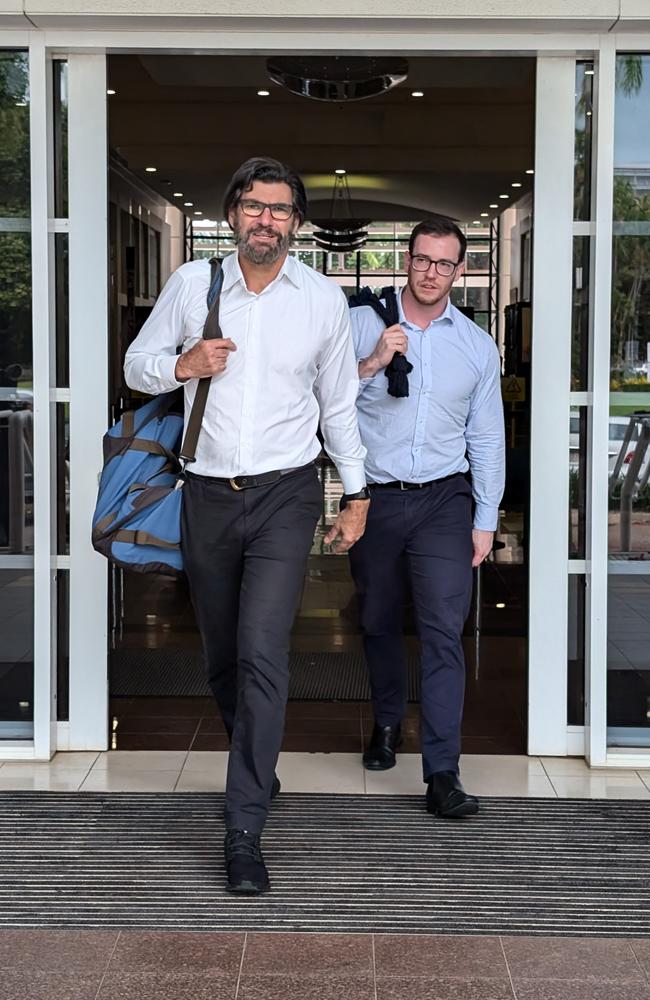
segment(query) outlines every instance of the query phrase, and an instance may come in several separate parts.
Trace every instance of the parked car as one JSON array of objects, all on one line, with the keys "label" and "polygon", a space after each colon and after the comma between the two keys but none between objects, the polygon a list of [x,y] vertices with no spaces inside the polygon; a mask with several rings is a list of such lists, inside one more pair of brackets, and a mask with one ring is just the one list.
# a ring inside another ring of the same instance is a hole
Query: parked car
[{"label": "parked car", "polygon": [[[609,422],[608,459],[608,470],[611,475],[613,471],[620,451],[624,443],[629,424],[629,416],[611,416]],[[571,413],[570,420],[570,470],[577,471],[579,462],[579,441],[580,419],[578,413]],[[634,426],[621,469],[620,475],[622,479],[633,455],[640,436],[640,427],[638,423]],[[650,457],[650,448],[641,470],[643,472]]]}]

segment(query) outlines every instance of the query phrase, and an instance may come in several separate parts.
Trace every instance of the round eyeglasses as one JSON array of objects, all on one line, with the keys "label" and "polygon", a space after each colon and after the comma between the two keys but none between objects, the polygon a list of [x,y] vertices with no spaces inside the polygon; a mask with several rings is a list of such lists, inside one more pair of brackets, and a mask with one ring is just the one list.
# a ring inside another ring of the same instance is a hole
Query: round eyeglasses
[{"label": "round eyeglasses", "polygon": [[250,217],[260,217],[267,207],[270,211],[272,218],[277,221],[286,221],[290,219],[294,212],[293,205],[282,203],[268,203],[250,199],[240,199],[239,204],[244,214]]},{"label": "round eyeglasses", "polygon": [[411,257],[411,264],[415,271],[424,272],[429,270],[433,264],[437,273],[441,276],[449,277],[453,275],[460,263],[447,260],[434,260],[425,255],[418,254]]}]

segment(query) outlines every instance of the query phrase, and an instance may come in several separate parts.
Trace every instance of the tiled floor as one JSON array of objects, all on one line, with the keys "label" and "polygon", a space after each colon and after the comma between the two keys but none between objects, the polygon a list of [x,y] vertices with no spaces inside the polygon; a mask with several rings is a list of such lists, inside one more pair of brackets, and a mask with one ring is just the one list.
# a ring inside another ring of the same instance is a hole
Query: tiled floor
[{"label": "tiled floor", "polygon": [[0,1000],[154,1000],[163,997],[173,1000],[650,1000],[650,940],[381,935],[239,934],[113,931],[0,930]]},{"label": "tiled floor", "polygon": [[[9,762],[0,763],[0,791],[21,789],[65,791],[224,791],[227,761],[227,751],[181,751],[127,751],[58,753],[49,763]],[[494,796],[629,799],[650,799],[650,770],[590,770],[581,758],[540,758],[506,755],[464,755],[461,759],[461,773],[466,788],[480,796]],[[401,753],[393,770],[381,773],[365,772],[358,753],[328,753],[284,752],[280,757],[278,773],[286,792],[418,795],[424,791],[420,756],[414,753]]]}]

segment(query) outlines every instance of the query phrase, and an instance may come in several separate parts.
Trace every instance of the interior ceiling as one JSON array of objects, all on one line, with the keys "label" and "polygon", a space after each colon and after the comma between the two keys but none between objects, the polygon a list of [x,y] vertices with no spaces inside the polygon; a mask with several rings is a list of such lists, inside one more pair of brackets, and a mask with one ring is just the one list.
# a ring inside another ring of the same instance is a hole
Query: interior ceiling
[{"label": "interior ceiling", "polygon": [[[382,96],[344,104],[332,104],[296,96],[269,81],[265,58],[255,56],[129,55],[109,58],[109,87],[117,92],[109,100],[109,141],[131,170],[175,204],[173,191],[180,191],[205,218],[220,218],[223,193],[233,171],[251,155],[269,155],[291,164],[306,182],[311,217],[328,217],[335,168],[347,170],[355,215],[379,221],[415,220],[433,212],[450,215],[462,223],[472,222],[493,203],[509,204],[498,195],[508,193],[512,202],[532,186],[534,126],[534,60],[521,58],[473,57],[411,58],[407,81]],[[423,90],[424,97],[412,98],[412,90]],[[268,97],[256,96],[261,88],[271,91]],[[156,166],[157,173],[145,173],[146,166]],[[511,188],[513,181],[524,185],[520,190]]]}]

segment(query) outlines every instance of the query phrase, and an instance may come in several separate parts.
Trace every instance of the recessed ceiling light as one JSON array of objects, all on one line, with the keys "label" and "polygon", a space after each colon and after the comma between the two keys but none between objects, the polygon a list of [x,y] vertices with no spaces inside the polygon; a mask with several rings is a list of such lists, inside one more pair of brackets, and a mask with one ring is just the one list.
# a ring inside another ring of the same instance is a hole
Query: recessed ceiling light
[{"label": "recessed ceiling light", "polygon": [[501,199],[509,199],[510,196],[507,194],[500,194],[499,197]]},{"label": "recessed ceiling light", "polygon": [[592,69],[589,69],[585,70],[585,75],[593,76],[595,71]]},{"label": "recessed ceiling light", "polygon": [[265,97],[270,96],[270,91],[263,89],[257,91],[257,95],[261,97]]},{"label": "recessed ceiling light", "polygon": [[199,216],[203,214],[202,211],[198,210],[195,210],[193,214],[197,216]]},{"label": "recessed ceiling light", "polygon": [[527,169],[526,172],[527,175],[533,175],[534,173],[534,169]]},{"label": "recessed ceiling light", "polygon": [[193,207],[194,203],[190,201],[187,201],[183,203],[185,207]]},{"label": "recessed ceiling light", "polygon": [[481,224],[479,220],[474,220],[472,224],[477,226]]},{"label": "recessed ceiling light", "polygon": [[414,98],[420,98],[424,96],[424,92],[423,92],[419,90],[416,90],[411,92],[411,96]]},{"label": "recessed ceiling light", "polygon": [[15,103],[15,106],[20,107],[27,107],[27,102],[23,101],[21,101]]},{"label": "recessed ceiling light", "polygon": [[513,182],[511,185],[511,187],[516,188],[521,188],[522,186],[521,182]]},{"label": "recessed ceiling light", "polygon": [[505,603],[500,602],[495,605],[495,607],[498,609],[503,609],[506,607]]},{"label": "recessed ceiling light", "polygon": [[484,218],[489,217],[489,213],[485,212],[481,213],[480,214],[483,219]]},{"label": "recessed ceiling light", "polygon": [[180,198],[184,196],[182,192],[174,192],[173,195],[173,197]]},{"label": "recessed ceiling light", "polygon": [[586,112],[586,116],[588,117],[592,116],[592,112],[593,111],[589,110]]},{"label": "recessed ceiling light", "polygon": [[494,209],[498,208],[499,207],[497,203],[493,203],[489,205],[489,208]]},{"label": "recessed ceiling light", "polygon": [[153,166],[149,166],[145,168],[145,171],[148,172],[152,173],[157,171],[157,168]]},{"label": "recessed ceiling light", "polygon": [[337,175],[342,176],[346,175],[346,170],[343,168],[336,168],[334,172]]},{"label": "recessed ceiling light", "polygon": [[117,92],[113,89],[107,89],[106,93],[110,96],[114,96],[116,93]]}]

